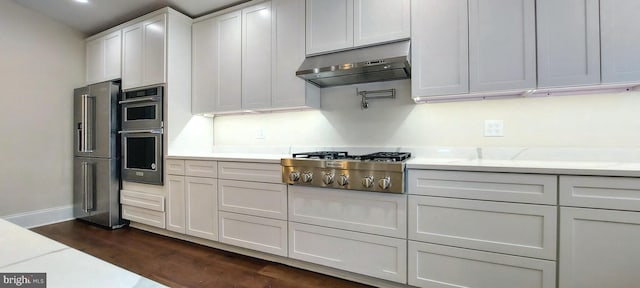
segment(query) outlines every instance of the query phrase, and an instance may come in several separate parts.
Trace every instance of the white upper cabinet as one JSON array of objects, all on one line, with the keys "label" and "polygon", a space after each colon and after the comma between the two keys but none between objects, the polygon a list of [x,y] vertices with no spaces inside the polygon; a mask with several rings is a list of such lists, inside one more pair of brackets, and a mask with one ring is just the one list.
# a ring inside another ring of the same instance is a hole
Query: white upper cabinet
[{"label": "white upper cabinet", "polygon": [[306,53],[311,54],[353,47],[354,42],[353,39],[353,0],[306,0]]},{"label": "white upper cabinet", "polygon": [[410,0],[396,0],[392,1],[386,0],[354,0],[354,46],[361,46],[390,41],[410,37],[411,25],[410,13],[411,5]]},{"label": "white upper cabinet", "polygon": [[87,41],[86,46],[86,80],[87,84],[92,84],[105,81],[117,79],[121,77],[121,31],[119,30],[101,37],[93,39]]},{"label": "white upper cabinet", "polygon": [[419,96],[426,96],[467,93],[469,89],[468,42],[468,9],[467,0],[414,0],[411,4],[412,13],[411,17],[412,35],[411,51],[412,59],[412,95]]},{"label": "white upper cabinet", "polygon": [[320,92],[319,88],[308,83],[294,74],[305,59],[305,2],[298,0],[272,0],[272,16],[275,34],[272,40],[275,45],[272,62],[273,67],[272,78],[272,90],[271,107],[276,109],[301,107],[320,108]]},{"label": "white upper cabinet", "polygon": [[123,41],[122,45],[123,57],[123,61],[122,90],[152,85],[166,82],[166,14],[162,14],[132,25],[123,29]]},{"label": "white upper cabinet", "polygon": [[306,0],[306,54],[315,54],[397,40],[410,37],[410,13],[411,0]]},{"label": "white upper cabinet", "polygon": [[262,3],[242,10],[242,109],[263,109],[271,107],[271,100],[272,44],[272,29],[271,2]]},{"label": "white upper cabinet", "polygon": [[241,98],[242,84],[241,80],[242,58],[241,34],[242,30],[242,16],[241,11],[234,12],[193,24],[193,76],[192,113],[222,112],[241,111]]},{"label": "white upper cabinet", "polygon": [[273,0],[198,22],[193,24],[193,78],[192,114],[213,113],[234,113],[250,110],[262,110],[304,108],[317,108],[320,104],[320,95],[318,88],[295,76],[295,72],[305,59],[305,2],[297,0]]},{"label": "white upper cabinet", "polygon": [[504,90],[534,89],[536,87],[535,0],[470,0],[469,14],[470,28],[469,34],[470,92],[478,92]]},{"label": "white upper cabinet", "polygon": [[602,66],[602,83],[625,82],[636,82],[640,81],[640,19],[640,1],[634,0],[600,0],[601,9],[600,14]]},{"label": "white upper cabinet", "polygon": [[537,0],[537,33],[538,63],[538,87],[550,87],[600,84],[600,49],[599,0]]}]

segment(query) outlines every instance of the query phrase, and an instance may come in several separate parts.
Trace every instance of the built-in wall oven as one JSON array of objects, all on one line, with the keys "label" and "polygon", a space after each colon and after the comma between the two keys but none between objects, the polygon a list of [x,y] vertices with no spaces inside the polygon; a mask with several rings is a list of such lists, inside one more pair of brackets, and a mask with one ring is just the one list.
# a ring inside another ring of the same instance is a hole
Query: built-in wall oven
[{"label": "built-in wall oven", "polygon": [[120,132],[122,141],[122,179],[126,181],[161,185],[163,182],[163,108],[163,86],[154,87],[125,92],[120,102],[122,111],[122,123]]}]

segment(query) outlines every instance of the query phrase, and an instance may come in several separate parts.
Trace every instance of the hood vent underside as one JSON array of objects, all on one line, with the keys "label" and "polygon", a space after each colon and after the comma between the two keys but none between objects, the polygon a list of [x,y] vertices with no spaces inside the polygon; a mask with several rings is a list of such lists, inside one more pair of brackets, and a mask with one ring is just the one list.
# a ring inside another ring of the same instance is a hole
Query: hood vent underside
[{"label": "hood vent underside", "polygon": [[321,88],[326,87],[364,83],[406,79],[410,78],[411,70],[409,59],[410,45],[410,41],[403,41],[394,43],[386,44],[316,56],[307,57],[296,73],[297,76],[310,82]]}]

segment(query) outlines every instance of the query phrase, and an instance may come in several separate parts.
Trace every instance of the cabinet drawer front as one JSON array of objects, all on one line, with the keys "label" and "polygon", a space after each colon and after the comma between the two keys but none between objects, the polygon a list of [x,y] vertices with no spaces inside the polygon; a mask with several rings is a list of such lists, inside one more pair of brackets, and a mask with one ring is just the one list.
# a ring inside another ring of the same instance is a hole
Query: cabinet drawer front
[{"label": "cabinet drawer front", "polygon": [[406,196],[404,195],[320,188],[295,186],[289,186],[289,220],[292,221],[375,234],[400,238],[406,238]]},{"label": "cabinet drawer front", "polygon": [[638,246],[640,239],[640,213],[634,212],[562,207],[560,211],[561,217],[560,221],[559,286],[565,288],[598,288],[602,287],[615,288],[637,287],[640,282],[640,274],[638,270],[640,263],[640,250]]},{"label": "cabinet drawer front", "polygon": [[218,165],[220,179],[262,182],[277,183],[282,183],[282,172],[280,164],[256,163],[225,162],[224,162],[219,162]]},{"label": "cabinet drawer front", "polygon": [[220,242],[286,257],[287,255],[287,221],[269,219],[227,212],[219,212]]},{"label": "cabinet drawer front", "polygon": [[138,207],[161,212],[165,211],[165,200],[164,196],[138,192],[122,189],[120,193],[120,201],[122,205],[126,205]]},{"label": "cabinet drawer front", "polygon": [[560,176],[560,205],[571,206],[601,208],[640,211],[640,178],[608,177],[572,176]]},{"label": "cabinet drawer front", "polygon": [[127,205],[122,205],[122,218],[128,220],[160,228],[165,228],[165,212],[156,211]]},{"label": "cabinet drawer front", "polygon": [[189,160],[185,160],[185,175],[188,176],[198,177],[217,178],[217,161],[209,161]]},{"label": "cabinet drawer front", "polygon": [[469,172],[425,170],[415,170],[411,169],[408,173],[408,188],[409,194],[417,194],[421,195],[476,199],[555,205],[557,201],[557,177],[552,175],[517,174],[507,173]]},{"label": "cabinet drawer front", "polygon": [[252,215],[283,220],[287,220],[287,186],[283,184],[273,184],[227,180],[219,180],[218,188],[219,198],[219,210]]},{"label": "cabinet drawer front", "polygon": [[166,160],[166,170],[167,174],[172,175],[185,175],[185,160],[180,160],[168,159],[170,160]]},{"label": "cabinet drawer front", "polygon": [[556,256],[557,208],[552,206],[521,204],[420,196],[410,195],[409,200],[409,239],[474,249],[554,260]]},{"label": "cabinet drawer front", "polygon": [[481,287],[502,288],[554,288],[556,279],[555,262],[465,249],[410,241],[408,247],[409,262],[408,273],[408,283],[415,286],[433,288]]},{"label": "cabinet drawer front", "polygon": [[397,282],[406,283],[406,240],[373,235],[342,230],[289,222],[289,258],[301,260],[331,267]]}]

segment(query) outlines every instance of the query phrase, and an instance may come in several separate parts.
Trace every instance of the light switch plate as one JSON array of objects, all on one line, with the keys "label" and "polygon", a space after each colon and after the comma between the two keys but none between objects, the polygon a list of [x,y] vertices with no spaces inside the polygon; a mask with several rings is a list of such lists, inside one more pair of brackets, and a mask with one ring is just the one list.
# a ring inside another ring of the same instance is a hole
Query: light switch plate
[{"label": "light switch plate", "polygon": [[484,136],[487,137],[504,137],[504,124],[503,120],[485,120],[484,125]]}]

